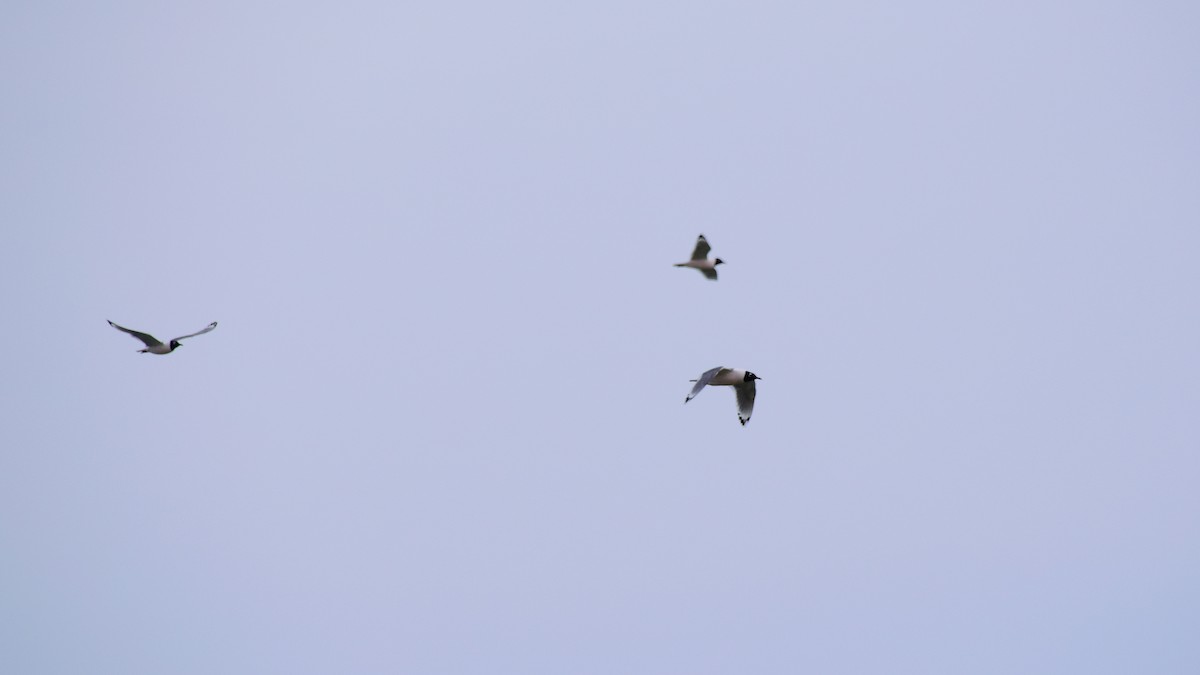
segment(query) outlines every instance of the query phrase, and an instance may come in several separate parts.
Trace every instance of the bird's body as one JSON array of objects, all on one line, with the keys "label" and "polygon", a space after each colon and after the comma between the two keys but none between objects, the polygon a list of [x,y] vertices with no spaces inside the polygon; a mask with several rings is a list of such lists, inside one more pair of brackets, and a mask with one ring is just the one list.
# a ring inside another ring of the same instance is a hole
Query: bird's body
[{"label": "bird's body", "polygon": [[697,379],[694,387],[685,400],[685,404],[696,396],[706,385],[734,387],[738,409],[738,419],[743,426],[748,422],[752,413],[756,394],[755,380],[760,379],[757,375],[748,371],[723,367],[717,367],[705,372]]},{"label": "bird's body", "polygon": [[181,340],[203,334],[215,329],[217,322],[213,322],[203,329],[195,333],[175,338],[165,344],[148,334],[123,327],[109,320],[108,322],[111,326],[136,338],[145,344],[145,349],[138,350],[139,353],[148,353],[160,355],[169,354],[181,345]]},{"label": "bird's body", "polygon": [[171,352],[181,344],[176,340],[172,340],[171,343],[165,344],[160,343],[153,345],[148,345],[146,349],[138,350],[140,353],[150,353],[160,355],[164,355]]},{"label": "bird's body", "polygon": [[717,275],[716,266],[725,262],[718,258],[711,260],[707,257],[711,249],[704,235],[700,234],[697,240],[696,246],[689,261],[675,264],[676,267],[686,267],[696,269],[702,272],[707,279],[714,280],[718,279]]}]

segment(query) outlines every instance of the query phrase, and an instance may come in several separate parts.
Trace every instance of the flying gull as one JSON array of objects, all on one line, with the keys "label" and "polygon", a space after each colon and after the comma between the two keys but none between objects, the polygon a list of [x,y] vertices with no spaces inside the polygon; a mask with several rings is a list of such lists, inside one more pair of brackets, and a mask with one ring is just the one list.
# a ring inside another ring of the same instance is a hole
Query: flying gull
[{"label": "flying gull", "polygon": [[165,344],[148,334],[123,327],[109,320],[108,322],[112,327],[129,334],[146,344],[146,348],[138,351],[142,353],[149,353],[163,355],[170,353],[181,345],[181,340],[197,336],[212,331],[217,326],[217,322],[213,322],[203,329],[195,333],[175,338]]},{"label": "flying gull", "polygon": [[717,367],[703,373],[698,380],[692,380],[697,383],[685,400],[685,404],[696,396],[706,385],[721,386],[732,386],[735,392],[738,409],[738,419],[743,426],[748,422],[751,416],[756,394],[756,386],[754,381],[760,378],[752,372],[722,367]]},{"label": "flying gull", "polygon": [[717,274],[716,266],[725,262],[718,258],[710,261],[707,257],[711,248],[704,236],[700,234],[691,258],[688,262],[674,264],[678,267],[687,267],[699,270],[706,277],[711,280],[717,280]]}]

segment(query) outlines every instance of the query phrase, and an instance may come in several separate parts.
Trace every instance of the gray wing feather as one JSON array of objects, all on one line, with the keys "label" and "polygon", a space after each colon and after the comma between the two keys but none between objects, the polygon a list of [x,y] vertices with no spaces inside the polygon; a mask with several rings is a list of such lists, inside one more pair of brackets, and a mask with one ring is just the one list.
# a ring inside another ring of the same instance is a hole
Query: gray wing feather
[{"label": "gray wing feather", "polygon": [[711,280],[717,280],[718,276],[717,270],[714,268],[710,269],[703,269],[699,270],[705,277]]},{"label": "gray wing feather", "polygon": [[129,329],[116,324],[110,320],[107,322],[113,327],[123,332],[130,334],[144,343],[147,348],[162,345],[162,343],[152,336],[148,334]]},{"label": "gray wing feather", "polygon": [[692,260],[702,260],[706,259],[711,249],[711,248],[704,236],[700,235],[698,238],[695,248],[692,255]]},{"label": "gray wing feather", "polygon": [[693,398],[718,375],[721,371],[726,369],[723,367],[716,367],[704,373],[700,376],[691,392],[685,400],[685,404]]},{"label": "gray wing feather", "polygon": [[748,422],[752,414],[756,393],[755,382],[752,380],[743,384],[734,387],[736,394],[739,420],[743,426]]},{"label": "gray wing feather", "polygon": [[212,331],[217,326],[217,322],[214,321],[203,329],[195,333],[188,335],[178,337],[173,339],[180,340],[196,336]]}]

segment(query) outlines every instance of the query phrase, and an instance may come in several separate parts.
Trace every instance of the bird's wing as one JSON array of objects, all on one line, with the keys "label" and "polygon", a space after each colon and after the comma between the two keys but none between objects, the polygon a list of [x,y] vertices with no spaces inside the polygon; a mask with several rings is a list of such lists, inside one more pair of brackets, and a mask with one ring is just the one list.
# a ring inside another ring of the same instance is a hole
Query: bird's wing
[{"label": "bird's wing", "polygon": [[696,245],[692,255],[692,260],[706,260],[711,248],[707,241],[703,235],[699,235]]},{"label": "bird's wing", "polygon": [[211,331],[217,326],[217,322],[214,321],[203,329],[195,333],[188,335],[178,337],[173,340],[180,340],[188,338],[197,336]]},{"label": "bird's wing", "polygon": [[755,381],[751,380],[740,385],[735,386],[736,397],[738,409],[738,418],[743,426],[748,422],[752,414],[756,393]]},{"label": "bird's wing", "polygon": [[711,280],[717,280],[718,276],[717,270],[715,268],[702,269],[698,270],[707,278]]},{"label": "bird's wing", "polygon": [[123,332],[130,334],[144,343],[148,348],[162,345],[162,343],[152,336],[148,334],[129,329],[116,324],[110,320],[107,321],[113,327]]},{"label": "bird's wing", "polygon": [[693,398],[718,375],[722,371],[726,369],[723,367],[716,367],[704,373],[700,376],[691,392],[685,400],[685,404]]}]

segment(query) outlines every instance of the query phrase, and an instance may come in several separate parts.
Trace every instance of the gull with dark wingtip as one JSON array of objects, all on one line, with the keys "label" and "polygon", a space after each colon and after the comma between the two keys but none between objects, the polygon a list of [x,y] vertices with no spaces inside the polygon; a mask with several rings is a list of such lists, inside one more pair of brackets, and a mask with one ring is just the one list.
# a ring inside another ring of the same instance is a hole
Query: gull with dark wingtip
[{"label": "gull with dark wingtip", "polygon": [[674,264],[677,267],[687,267],[699,270],[707,278],[711,280],[717,280],[717,275],[716,266],[725,262],[718,258],[710,261],[707,257],[711,248],[703,234],[700,234],[691,258],[688,262]]},{"label": "gull with dark wingtip", "polygon": [[685,400],[685,404],[696,396],[706,385],[721,386],[732,386],[735,392],[738,410],[738,419],[743,426],[749,421],[753,409],[756,393],[755,380],[761,379],[752,372],[724,367],[716,367],[702,374],[698,380],[693,380],[696,384]]},{"label": "gull with dark wingtip", "polygon": [[181,345],[181,340],[197,336],[212,331],[217,326],[217,322],[213,322],[203,329],[195,333],[175,338],[165,344],[148,334],[123,327],[109,320],[108,323],[113,327],[123,332],[130,334],[145,344],[146,348],[139,350],[139,353],[148,353],[162,355],[170,353]]}]

